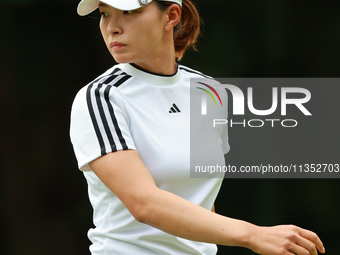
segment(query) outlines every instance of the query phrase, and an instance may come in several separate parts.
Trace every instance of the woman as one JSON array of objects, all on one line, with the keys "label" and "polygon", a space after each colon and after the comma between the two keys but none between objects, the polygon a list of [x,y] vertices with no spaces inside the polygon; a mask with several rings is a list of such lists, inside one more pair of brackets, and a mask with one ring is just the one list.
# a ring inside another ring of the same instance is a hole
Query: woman
[{"label": "woman", "polygon": [[[90,200],[94,209],[94,220],[95,228],[90,230],[88,235],[93,244],[90,248],[92,254],[208,254],[216,254],[217,250],[216,244],[246,247],[260,254],[317,254],[317,250],[324,252],[323,244],[315,233],[293,226],[260,227],[243,221],[222,216],[212,212],[213,204],[222,182],[222,178],[190,178],[188,171],[190,167],[189,96],[189,88],[190,78],[207,77],[201,73],[177,64],[176,59],[180,59],[188,47],[194,46],[199,32],[199,17],[195,8],[189,0],[154,1],[150,0],[82,0],[78,7],[78,14],[86,15],[99,8],[101,14],[100,27],[103,38],[111,54],[119,64],[110,69],[79,91],[73,104],[71,118],[71,138],[80,169],[82,170],[88,183]],[[202,160],[220,160],[229,149],[226,130],[219,131],[219,156]],[[226,110],[221,110],[220,114],[226,114]],[[222,99],[226,101],[226,96],[222,94]]]}]

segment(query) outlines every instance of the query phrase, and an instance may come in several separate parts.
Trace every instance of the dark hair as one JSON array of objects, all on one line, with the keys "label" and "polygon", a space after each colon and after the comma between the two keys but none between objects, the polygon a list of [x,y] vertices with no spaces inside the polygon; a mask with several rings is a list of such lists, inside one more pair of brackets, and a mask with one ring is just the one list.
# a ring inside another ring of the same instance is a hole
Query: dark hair
[{"label": "dark hair", "polygon": [[[191,47],[195,50],[197,50],[196,46],[198,38],[200,34],[200,30],[201,20],[200,16],[194,4],[189,0],[183,0],[182,5],[182,10],[181,19],[179,23],[175,26],[174,31],[174,40],[176,56],[179,61],[183,56],[185,51]],[[166,11],[173,2],[156,1],[158,8],[162,11]]]}]

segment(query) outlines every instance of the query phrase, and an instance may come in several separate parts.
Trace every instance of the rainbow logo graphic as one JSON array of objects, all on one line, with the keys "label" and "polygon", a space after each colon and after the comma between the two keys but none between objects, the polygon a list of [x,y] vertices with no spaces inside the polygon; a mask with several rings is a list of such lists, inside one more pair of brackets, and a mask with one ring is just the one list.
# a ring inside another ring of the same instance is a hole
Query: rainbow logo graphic
[{"label": "rainbow logo graphic", "polygon": [[[202,96],[201,113],[202,115],[206,115],[207,113],[207,103],[206,94],[203,94]],[[211,86],[202,82],[197,82],[197,83],[205,86],[213,92],[217,97],[222,107],[222,102],[220,97],[216,90]],[[208,90],[204,88],[198,87],[195,88],[202,90],[208,94],[213,100],[216,106],[217,106],[217,103],[213,94]]]}]

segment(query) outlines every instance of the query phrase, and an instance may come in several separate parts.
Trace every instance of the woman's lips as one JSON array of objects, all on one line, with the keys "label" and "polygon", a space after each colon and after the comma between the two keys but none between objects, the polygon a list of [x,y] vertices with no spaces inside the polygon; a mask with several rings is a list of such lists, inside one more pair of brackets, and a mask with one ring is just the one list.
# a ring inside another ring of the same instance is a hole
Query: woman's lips
[{"label": "woman's lips", "polygon": [[115,51],[120,49],[124,47],[125,46],[126,46],[125,44],[118,42],[114,42],[110,43],[110,48]]}]

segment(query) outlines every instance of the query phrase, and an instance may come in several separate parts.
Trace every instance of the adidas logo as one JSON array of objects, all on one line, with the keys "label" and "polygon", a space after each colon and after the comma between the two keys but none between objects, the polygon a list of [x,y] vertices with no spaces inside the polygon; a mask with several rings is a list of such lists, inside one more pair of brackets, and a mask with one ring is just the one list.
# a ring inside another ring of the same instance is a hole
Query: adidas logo
[{"label": "adidas logo", "polygon": [[171,114],[172,113],[180,113],[181,111],[180,110],[175,103],[174,103],[170,109],[169,113]]}]

